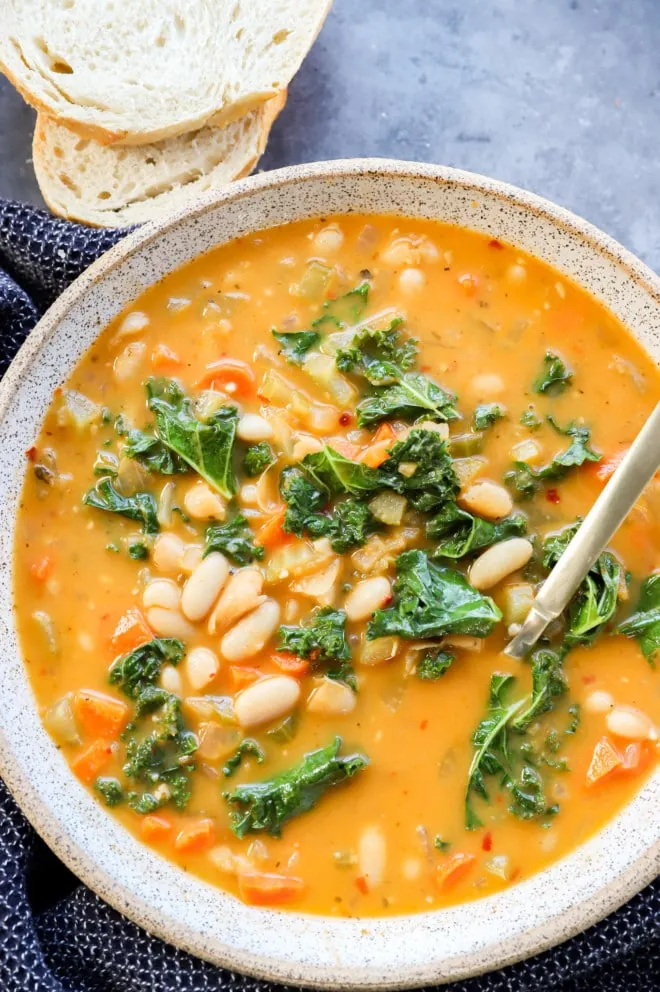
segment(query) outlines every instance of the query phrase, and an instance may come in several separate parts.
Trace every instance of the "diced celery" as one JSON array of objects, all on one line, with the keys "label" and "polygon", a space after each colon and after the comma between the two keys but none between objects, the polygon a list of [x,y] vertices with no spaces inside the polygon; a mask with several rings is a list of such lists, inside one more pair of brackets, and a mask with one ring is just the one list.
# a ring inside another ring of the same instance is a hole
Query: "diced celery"
[{"label": "diced celery", "polygon": [[520,624],[524,622],[531,607],[534,599],[534,588],[532,584],[528,583],[509,584],[504,590],[503,603],[503,608],[504,620],[507,625],[514,624]]},{"label": "diced celery", "polygon": [[312,379],[316,383],[327,390],[332,399],[341,406],[345,408],[355,405],[357,401],[357,393],[353,386],[338,372],[334,359],[329,355],[314,353],[308,356],[303,364],[302,368]]},{"label": "diced celery", "polygon": [[485,438],[483,432],[476,432],[457,435],[449,438],[448,445],[451,454],[454,458],[469,457],[479,454],[483,450]]},{"label": "diced celery", "polygon": [[335,270],[313,259],[307,266],[299,283],[292,286],[290,290],[292,295],[314,301],[320,300],[325,294],[334,274]]},{"label": "diced celery", "polygon": [[399,525],[402,521],[407,502],[406,497],[395,493],[386,492],[380,494],[372,499],[368,505],[374,517],[381,522],[387,525]]}]

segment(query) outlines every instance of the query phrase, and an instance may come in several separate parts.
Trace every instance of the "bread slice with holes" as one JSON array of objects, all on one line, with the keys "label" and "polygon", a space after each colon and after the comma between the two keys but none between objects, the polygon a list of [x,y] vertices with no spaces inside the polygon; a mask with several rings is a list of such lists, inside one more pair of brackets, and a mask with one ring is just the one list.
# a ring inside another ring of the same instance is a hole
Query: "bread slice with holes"
[{"label": "bread slice with holes", "polygon": [[183,206],[202,193],[221,187],[252,171],[265,148],[272,123],[286,101],[286,94],[282,93],[258,109],[222,127],[205,127],[191,134],[182,135],[139,147],[103,146],[88,138],[83,138],[44,115],[38,116],[33,143],[33,159],[36,176],[44,198],[52,211],[66,218],[97,226],[117,228],[156,219]]},{"label": "bread slice with holes", "polygon": [[239,119],[285,90],[320,31],[332,0],[1,0],[0,67],[31,105],[83,136],[105,144],[141,145],[195,130],[208,124],[218,126]]}]

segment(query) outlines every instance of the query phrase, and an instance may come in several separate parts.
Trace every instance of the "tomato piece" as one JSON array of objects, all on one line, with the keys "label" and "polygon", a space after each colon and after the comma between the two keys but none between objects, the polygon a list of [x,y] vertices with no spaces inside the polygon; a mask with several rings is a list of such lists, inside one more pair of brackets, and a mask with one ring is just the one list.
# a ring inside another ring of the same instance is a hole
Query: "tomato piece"
[{"label": "tomato piece", "polygon": [[179,366],[183,364],[182,360],[177,353],[164,344],[160,343],[155,348],[152,354],[151,359],[153,365],[159,368]]},{"label": "tomato piece", "polygon": [[129,609],[119,620],[111,637],[111,645],[117,654],[126,654],[145,643],[153,639],[153,634],[138,609]]},{"label": "tomato piece", "polygon": [[73,708],[76,720],[83,731],[91,736],[110,738],[117,738],[128,719],[128,706],[116,698],[94,690],[81,689],[74,695]]},{"label": "tomato piece", "polygon": [[465,877],[474,865],[476,858],[475,854],[464,852],[456,852],[445,861],[437,866],[436,873],[436,882],[439,888],[443,889],[447,889],[452,887]]},{"label": "tomato piece", "polygon": [[215,837],[215,830],[213,822],[209,819],[204,818],[192,823],[185,827],[177,834],[174,844],[175,849],[180,852],[191,853],[197,853],[206,849],[212,845]]},{"label": "tomato piece", "polygon": [[99,739],[95,741],[73,759],[71,763],[72,771],[83,781],[90,784],[110,762],[113,752],[111,742]]},{"label": "tomato piece", "polygon": [[239,895],[247,903],[255,905],[275,905],[288,902],[301,895],[304,889],[304,882],[301,878],[276,873],[256,872],[245,872],[238,875]]},{"label": "tomato piece", "polygon": [[257,543],[269,550],[273,549],[292,540],[292,535],[283,530],[283,526],[286,510],[287,509],[283,508],[274,513],[262,526],[258,531],[256,535]]},{"label": "tomato piece", "polygon": [[49,578],[53,571],[55,563],[49,556],[45,555],[33,563],[30,569],[31,574],[38,582],[44,582]]},{"label": "tomato piece", "polygon": [[223,358],[206,366],[206,370],[204,374],[195,384],[197,388],[213,388],[225,391],[233,396],[246,397],[254,394],[256,386],[255,375],[247,363],[237,359]]},{"label": "tomato piece", "polygon": [[233,686],[238,689],[244,688],[261,678],[263,673],[258,669],[251,667],[246,667],[238,666],[230,666],[229,671]]},{"label": "tomato piece", "polygon": [[396,440],[397,436],[391,424],[384,422],[380,424],[373,437],[372,443],[376,443],[387,440],[391,442]]},{"label": "tomato piece", "polygon": [[622,756],[609,739],[604,736],[596,743],[586,777],[586,783],[589,788],[594,785],[622,766],[623,762]]},{"label": "tomato piece", "polygon": [[271,659],[276,666],[282,671],[294,677],[301,677],[308,673],[310,669],[310,664],[308,660],[288,651],[281,651],[272,653]]},{"label": "tomato piece", "polygon": [[173,827],[172,821],[162,815],[148,814],[142,818],[140,826],[140,831],[144,840],[151,843],[156,843],[165,839],[169,834]]},{"label": "tomato piece", "polygon": [[365,876],[358,876],[355,880],[355,884],[359,892],[363,895],[367,895],[369,890],[368,889],[368,884],[367,880]]}]

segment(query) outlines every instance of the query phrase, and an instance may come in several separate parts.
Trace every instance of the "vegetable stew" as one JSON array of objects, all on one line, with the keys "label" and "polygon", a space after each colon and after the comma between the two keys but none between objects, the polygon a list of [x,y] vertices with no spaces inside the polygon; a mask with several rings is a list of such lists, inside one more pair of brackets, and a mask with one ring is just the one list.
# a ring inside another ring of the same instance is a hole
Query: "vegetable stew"
[{"label": "vegetable stew", "polygon": [[53,400],[40,434],[29,451],[15,550],[16,609],[25,658],[46,727],[81,782],[139,839],[182,867],[252,903],[349,917],[415,912],[492,894],[540,870],[590,837],[634,795],[658,760],[660,597],[660,483],[653,482],[539,648],[521,664],[501,651],[523,620],[539,587],[660,397],[659,371],[616,319],[582,290],[548,266],[496,240],[436,222],[353,216],[320,219],[262,232],[219,248],[156,284],[106,328]]}]

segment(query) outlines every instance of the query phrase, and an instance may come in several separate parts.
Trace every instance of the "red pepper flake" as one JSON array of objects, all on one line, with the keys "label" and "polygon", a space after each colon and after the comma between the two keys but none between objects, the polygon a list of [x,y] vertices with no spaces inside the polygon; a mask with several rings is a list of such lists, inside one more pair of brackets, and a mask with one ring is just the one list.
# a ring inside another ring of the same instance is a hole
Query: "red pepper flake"
[{"label": "red pepper flake", "polygon": [[586,685],[593,683],[596,679],[596,675],[587,675],[582,677],[582,682]]},{"label": "red pepper flake", "polygon": [[491,831],[487,831],[484,835],[482,841],[482,849],[487,852],[491,851],[492,847],[492,835]]},{"label": "red pepper flake", "polygon": [[363,876],[358,876],[355,880],[355,884],[359,892],[363,895],[368,894],[368,886],[366,878]]},{"label": "red pepper flake", "polygon": [[344,427],[348,426],[352,421],[352,416],[347,412],[345,412],[340,415],[339,420],[339,424]]},{"label": "red pepper flake", "polygon": [[33,445],[25,451],[25,454],[28,459],[33,462],[36,461],[37,455],[37,448]]},{"label": "red pepper flake", "polygon": [[516,867],[511,874],[510,879],[508,879],[512,882],[514,881],[521,875],[521,871],[520,867]]},{"label": "red pepper flake", "polygon": [[429,720],[425,719],[421,721],[420,726],[420,730],[422,730],[422,731],[426,729],[428,725],[428,721]]},{"label": "red pepper flake", "polygon": [[556,488],[551,488],[546,491],[546,500],[554,504],[558,504],[560,501],[560,496]]},{"label": "red pepper flake", "polygon": [[488,246],[496,250],[503,250],[504,246],[499,240],[494,238],[488,241]]}]

